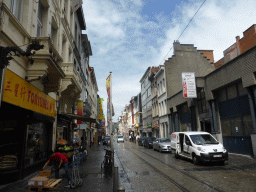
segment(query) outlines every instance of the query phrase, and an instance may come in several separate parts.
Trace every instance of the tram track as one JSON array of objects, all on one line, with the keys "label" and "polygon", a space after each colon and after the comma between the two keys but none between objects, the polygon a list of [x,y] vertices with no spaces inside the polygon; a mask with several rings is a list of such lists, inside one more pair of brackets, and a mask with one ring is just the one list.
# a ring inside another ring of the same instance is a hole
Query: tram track
[{"label": "tram track", "polygon": [[[201,180],[190,174],[186,171],[181,170],[160,160],[153,156],[146,153],[141,150],[134,148],[132,149],[135,150],[136,150],[158,161],[172,169],[173,169],[178,172],[181,173],[186,176],[214,190],[220,192],[224,192],[224,191],[215,186],[212,185],[202,180]],[[187,192],[189,192],[189,190],[170,177],[157,168],[153,165],[144,159],[128,148],[125,148],[129,151],[144,162],[149,166],[155,171],[168,180],[178,188],[182,191]]]}]

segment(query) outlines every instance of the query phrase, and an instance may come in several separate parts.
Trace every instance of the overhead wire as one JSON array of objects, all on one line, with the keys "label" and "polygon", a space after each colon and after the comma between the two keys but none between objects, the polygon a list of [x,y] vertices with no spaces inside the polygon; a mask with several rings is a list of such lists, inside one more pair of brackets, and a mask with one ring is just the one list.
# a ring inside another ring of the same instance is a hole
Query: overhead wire
[{"label": "overhead wire", "polygon": [[[204,0],[200,7],[198,9],[193,16],[189,22],[184,29],[180,35],[177,40],[178,42],[179,39],[183,34],[187,28],[194,18],[198,12],[204,4],[206,1],[207,0]],[[166,55],[160,63],[159,65],[161,65],[161,64],[165,59],[166,57],[173,48],[173,46],[172,46]]]}]

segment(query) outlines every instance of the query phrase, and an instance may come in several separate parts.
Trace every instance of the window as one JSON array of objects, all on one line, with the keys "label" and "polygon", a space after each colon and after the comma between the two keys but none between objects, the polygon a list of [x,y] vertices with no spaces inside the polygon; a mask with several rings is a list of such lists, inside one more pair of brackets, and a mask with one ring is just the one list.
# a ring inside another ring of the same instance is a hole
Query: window
[{"label": "window", "polygon": [[28,128],[28,133],[27,137],[28,137],[26,145],[25,162],[25,166],[28,166],[37,162],[43,159],[44,158],[46,158],[46,154],[48,150],[48,146],[47,144],[49,139],[48,139],[45,125],[42,123],[36,123],[34,124],[28,125],[27,130]]},{"label": "window", "polygon": [[23,2],[23,0],[11,0],[10,5],[10,10],[16,18],[20,21],[21,21],[21,13]]},{"label": "window", "polygon": [[203,88],[199,90],[198,93],[198,97],[197,101],[198,105],[198,110],[199,114],[203,113],[208,112],[207,103],[206,99],[205,98],[205,93]]},{"label": "window", "polygon": [[40,1],[39,1],[38,5],[38,9],[37,24],[37,37],[42,36],[43,21],[43,14],[44,8]]},{"label": "window", "polygon": [[151,87],[149,87],[147,91],[147,97],[151,96]]}]

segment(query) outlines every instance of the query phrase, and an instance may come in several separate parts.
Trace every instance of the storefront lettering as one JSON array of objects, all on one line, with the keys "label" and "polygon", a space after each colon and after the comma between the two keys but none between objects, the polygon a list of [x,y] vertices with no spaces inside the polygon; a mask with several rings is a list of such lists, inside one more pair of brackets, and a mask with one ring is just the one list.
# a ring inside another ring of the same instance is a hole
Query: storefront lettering
[{"label": "storefront lettering", "polygon": [[23,79],[18,76],[9,70],[7,69],[6,71],[5,84],[3,96],[3,101],[17,105],[27,109],[39,112],[47,115],[54,116],[55,114],[55,100],[50,97],[35,87],[34,87]]}]

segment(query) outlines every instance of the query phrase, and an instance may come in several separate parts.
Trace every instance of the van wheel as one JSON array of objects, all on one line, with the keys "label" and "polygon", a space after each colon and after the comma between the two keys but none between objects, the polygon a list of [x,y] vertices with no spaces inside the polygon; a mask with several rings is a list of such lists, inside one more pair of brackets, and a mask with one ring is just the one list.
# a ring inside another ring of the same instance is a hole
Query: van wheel
[{"label": "van wheel", "polygon": [[181,158],[180,157],[176,151],[175,156],[175,158],[177,159]]},{"label": "van wheel", "polygon": [[196,165],[200,164],[199,163],[198,157],[195,155],[193,155],[193,163]]}]

